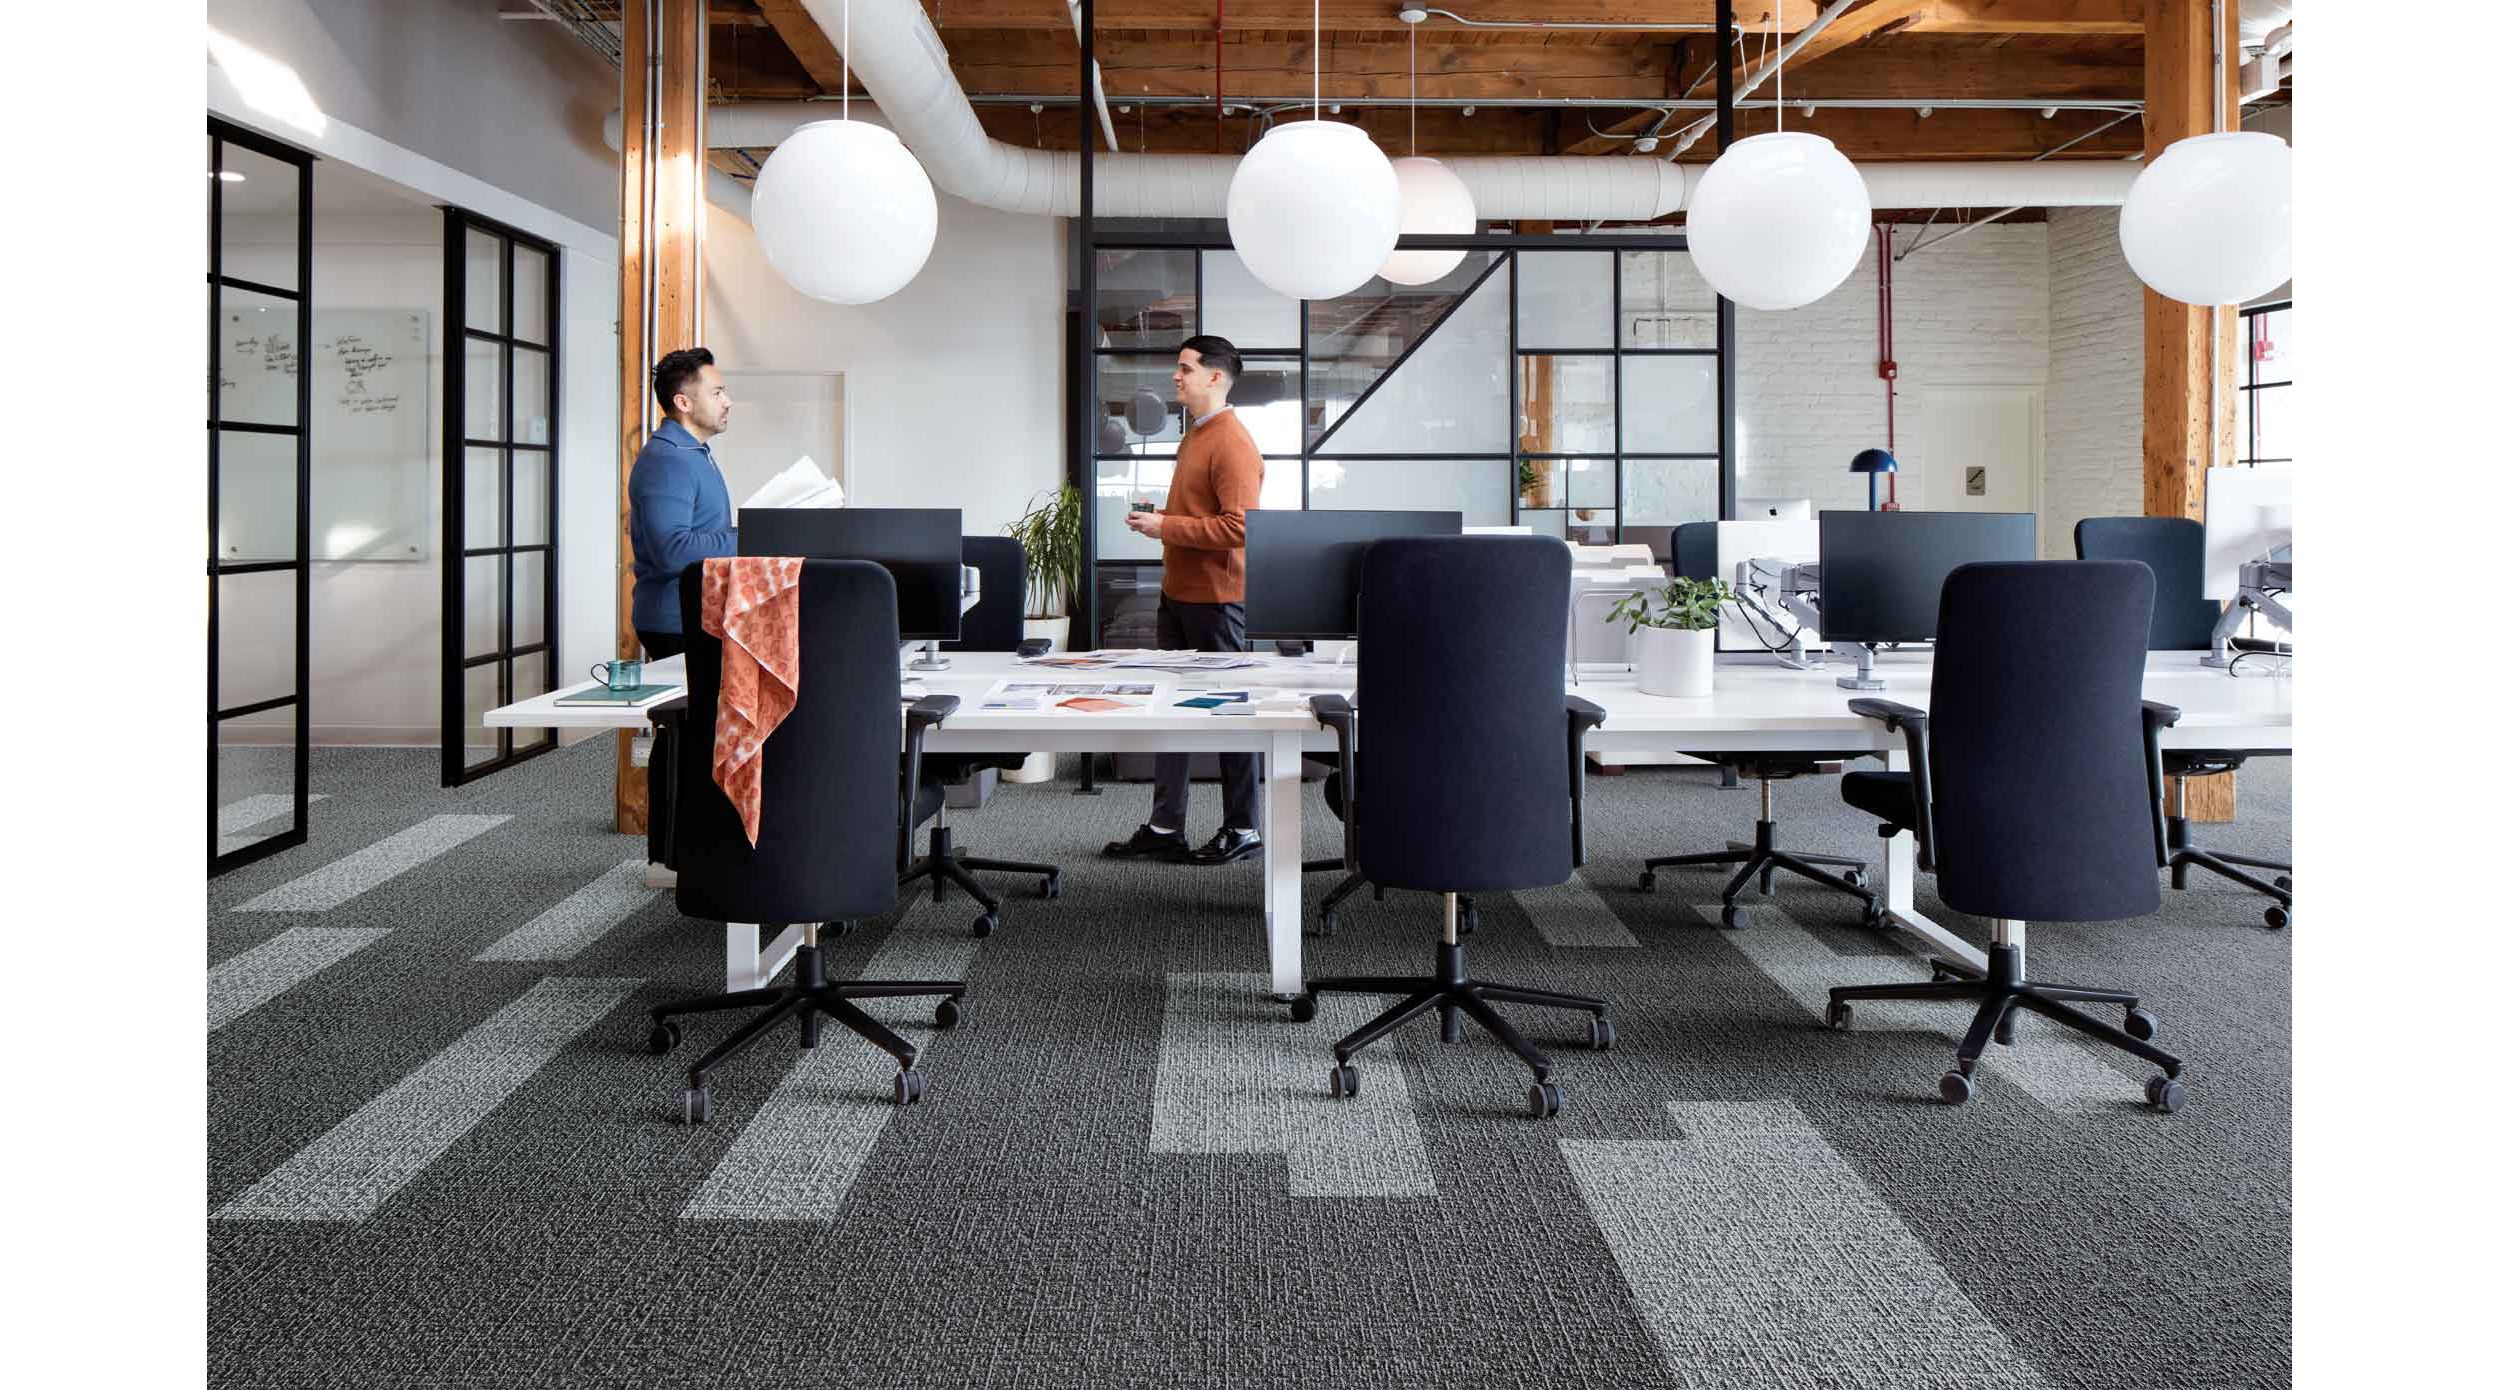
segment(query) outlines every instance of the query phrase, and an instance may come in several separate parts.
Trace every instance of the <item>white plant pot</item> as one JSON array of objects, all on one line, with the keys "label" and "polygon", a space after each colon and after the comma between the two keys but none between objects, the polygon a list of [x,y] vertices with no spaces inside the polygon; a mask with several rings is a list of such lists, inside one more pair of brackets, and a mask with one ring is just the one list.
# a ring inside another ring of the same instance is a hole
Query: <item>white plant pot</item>
[{"label": "white plant pot", "polygon": [[[1027,753],[1022,767],[1001,772],[1001,779],[1007,782],[1021,784],[1051,781],[1055,773],[1055,756],[1048,752]],[[1054,652],[1066,650],[1072,619],[1062,616],[1051,618],[1025,618],[1022,634],[1028,638],[1047,638],[1051,640]]]},{"label": "white plant pot", "polygon": [[1642,693],[1677,698],[1707,698],[1712,693],[1715,629],[1683,630],[1642,627],[1634,632],[1635,685]]}]

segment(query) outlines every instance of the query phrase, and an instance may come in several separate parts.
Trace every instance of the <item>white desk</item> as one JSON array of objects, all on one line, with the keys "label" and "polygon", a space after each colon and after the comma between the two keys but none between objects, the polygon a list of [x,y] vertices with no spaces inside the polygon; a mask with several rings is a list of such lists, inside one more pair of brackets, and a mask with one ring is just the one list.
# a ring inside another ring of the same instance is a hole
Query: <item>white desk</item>
[{"label": "white desk", "polygon": [[[1355,666],[1272,657],[1261,668],[1183,676],[1158,672],[1058,672],[1022,665],[1012,655],[956,652],[952,671],[913,677],[907,684],[962,697],[964,707],[927,737],[930,752],[1248,752],[1265,754],[1264,913],[1273,992],[1283,997],[1302,990],[1301,753],[1334,748],[1334,739],[1304,712],[1224,716],[1171,708],[1182,684],[1347,689]],[[1835,687],[1832,672],[1789,671],[1766,658],[1722,657],[1711,698],[1688,700],[1645,695],[1633,688],[1629,673],[1593,674],[1569,690],[1607,709],[1607,720],[1587,735],[1588,752],[1668,743],[1693,751],[1863,751],[1884,755],[1887,768],[1907,769],[1902,740],[1846,709],[1854,693]],[[2148,661],[2144,695],[2182,710],[2180,723],[2165,735],[2165,747],[2260,751],[2292,748],[2292,682],[2286,678],[2228,675],[2198,665],[2199,652],[2155,653]],[[1085,714],[1067,711],[983,712],[974,707],[994,682],[1011,675],[1021,679],[1156,681],[1155,699],[1134,711]],[[1915,845],[1906,834],[1881,842],[1883,904],[1904,928],[1939,953],[1984,968],[1985,955],[1915,910]],[[554,706],[556,696],[589,687],[586,683],[488,712],[489,727],[644,729],[647,710]],[[1878,696],[1924,709],[1930,693],[1930,667],[1924,656],[1886,653],[1878,672],[1888,685]],[[759,970],[767,980],[788,955],[781,941],[759,955],[749,930],[729,930],[730,989],[753,987]],[[682,682],[682,662],[674,658],[646,667],[648,681]]]}]

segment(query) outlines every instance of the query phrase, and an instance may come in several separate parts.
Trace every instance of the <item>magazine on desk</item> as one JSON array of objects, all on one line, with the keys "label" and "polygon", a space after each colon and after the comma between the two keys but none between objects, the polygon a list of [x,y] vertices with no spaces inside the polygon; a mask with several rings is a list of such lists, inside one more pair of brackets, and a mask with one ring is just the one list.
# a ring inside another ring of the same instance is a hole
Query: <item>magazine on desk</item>
[{"label": "magazine on desk", "polygon": [[1262,665],[1258,657],[1245,653],[1209,653],[1190,651],[1160,651],[1138,649],[1055,654],[1023,659],[1023,664],[1065,670],[1098,670],[1143,669],[1190,672],[1238,669]]}]

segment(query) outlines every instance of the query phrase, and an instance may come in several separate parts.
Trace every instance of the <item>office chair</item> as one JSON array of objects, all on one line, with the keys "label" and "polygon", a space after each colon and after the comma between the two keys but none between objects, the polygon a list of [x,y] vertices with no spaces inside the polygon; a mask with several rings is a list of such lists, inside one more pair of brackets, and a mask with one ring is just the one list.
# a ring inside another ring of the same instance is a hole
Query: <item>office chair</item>
[{"label": "office chair", "polygon": [[1615,1035],[1604,999],[1472,979],[1459,938],[1459,894],[1547,887],[1569,876],[1574,858],[1568,800],[1586,729],[1604,718],[1598,706],[1565,694],[1561,679],[1570,560],[1561,542],[1547,537],[1474,536],[1383,539],[1370,544],[1362,564],[1358,661],[1361,719],[1341,694],[1315,695],[1312,714],[1336,734],[1349,863],[1375,885],[1440,894],[1442,935],[1435,975],[1405,977],[1353,976],[1312,978],[1290,1006],[1294,1021],[1310,1021],[1323,991],[1399,994],[1407,997],[1335,1044],[1331,1094],[1349,1100],[1359,1092],[1355,1053],[1425,1011],[1438,1011],[1444,1043],[1458,1041],[1461,1015],[1472,1018],[1533,1070],[1528,1112],[1539,1119],[1559,1112],[1563,1095],[1547,1055],[1523,1037],[1492,1005],[1511,1003],[1589,1012],[1589,1046],[1611,1048]]},{"label": "office chair", "polygon": [[[1952,960],[1934,960],[1935,982],[1842,987],[1830,990],[1825,1023],[1845,1031],[1856,1000],[1978,1000],[1980,1007],[1939,1087],[1948,1104],[1970,1099],[1976,1065],[1988,1041],[2011,1042],[2014,1010],[2026,1009],[2155,1063],[2161,1070],[2144,1086],[2147,1104],[2166,1114],[2185,1103],[2181,1060],[2151,1044],[2157,1024],[2131,991],[2037,983],[2026,976],[2025,921],[2100,921],[2143,916],[2159,907],[2160,889],[2142,870],[2147,850],[2166,863],[2161,824],[2145,795],[2158,782],[2160,707],[2141,700],[2144,642],[2153,609],[2154,576],[2136,562],[2027,562],[1966,563],[1950,573],[1942,590],[1929,713],[1883,699],[1852,698],[1849,709],[1906,736],[1909,770],[1845,774],[1843,800],[1882,819],[1881,834],[1916,833],[1919,867],[1935,872],[1938,895],[1953,910],[1989,919],[1991,943],[1984,975]],[[2077,1003],[2116,1004],[2125,1009],[2124,1031],[2073,1007]],[[2059,614],[2056,642],[2039,641],[2040,617]]]},{"label": "office chair", "polygon": [[[1821,763],[1856,757],[1856,753],[1696,753],[1692,755],[1721,766],[1724,776],[1749,775],[1759,783],[1760,808],[1750,846],[1734,842],[1724,851],[1663,856],[1646,859],[1637,886],[1646,893],[1657,890],[1657,869],[1669,867],[1741,865],[1723,887],[1721,922],[1730,929],[1749,926],[1749,913],[1737,902],[1742,889],[1752,881],[1764,898],[1774,895],[1774,872],[1784,870],[1856,897],[1861,903],[1861,925],[1879,929],[1890,924],[1868,882],[1865,861],[1838,856],[1789,852],[1778,847],[1771,797],[1772,782],[1817,773]],[[1717,574],[1716,523],[1702,522],[1676,525],[1671,542],[1675,574],[1706,576]]]},{"label": "office chair", "polygon": [[[982,600],[963,615],[960,640],[944,645],[951,650],[991,652],[1016,651],[1037,655],[1049,648],[1045,641],[1028,649],[1023,633],[1026,575],[1024,548],[1012,537],[966,536],[963,541],[965,561],[980,571]],[[942,797],[930,833],[929,852],[902,868],[901,883],[928,878],[932,903],[943,903],[949,883],[961,888],[983,908],[972,927],[974,937],[988,937],[999,924],[999,899],[988,892],[971,876],[971,871],[1038,874],[1037,894],[1045,899],[1059,897],[1061,868],[1051,864],[961,856],[953,844]],[[1027,755],[1016,753],[928,754],[921,773],[933,784],[963,782],[985,769],[1011,770],[1022,766]]]},{"label": "office chair", "polygon": [[[2138,560],[2153,569],[2155,584],[2155,604],[2149,650],[2206,650],[2224,604],[2203,598],[2204,527],[2194,519],[2159,517],[2098,517],[2078,520],[2073,534],[2079,559]],[[2291,864],[2194,846],[2185,809],[2187,779],[2236,771],[2254,754],[2240,751],[2164,748],[2163,774],[2176,789],[2178,812],[2165,815],[2172,889],[2186,890],[2190,868],[2202,868],[2275,899],[2264,911],[2263,920],[2269,928],[2285,929],[2292,918]],[[2271,882],[2247,872],[2247,868],[2274,872]]]},{"label": "office chair", "polygon": [[[922,741],[959,703],[958,696],[929,696],[904,710],[904,775],[898,783],[894,749],[900,689],[895,588],[889,572],[869,561],[808,560],[799,583],[800,680],[796,704],[764,745],[761,834],[751,847],[737,810],[715,781],[711,763],[722,663],[722,641],[690,622],[686,657],[687,697],[678,745],[677,908],[687,916],[736,924],[802,924],[793,983],[676,1001],[653,1008],[649,1050],[664,1055],[682,1040],[678,1016],[760,1007],[761,1011],[690,1067],[678,1114],[685,1124],[709,1119],[708,1076],[777,1024],[796,1015],[802,1048],[815,1046],[826,1017],[896,1058],[895,1101],[915,1104],[924,1092],[914,1045],[851,1002],[865,998],[939,995],[935,1025],[947,1029],[964,1019],[966,986],[962,981],[826,981],[816,938],[819,924],[844,924],[886,912],[896,903],[895,858],[916,823],[931,816],[943,793],[919,777]],[[701,562],[684,571],[681,593],[701,594]]]}]

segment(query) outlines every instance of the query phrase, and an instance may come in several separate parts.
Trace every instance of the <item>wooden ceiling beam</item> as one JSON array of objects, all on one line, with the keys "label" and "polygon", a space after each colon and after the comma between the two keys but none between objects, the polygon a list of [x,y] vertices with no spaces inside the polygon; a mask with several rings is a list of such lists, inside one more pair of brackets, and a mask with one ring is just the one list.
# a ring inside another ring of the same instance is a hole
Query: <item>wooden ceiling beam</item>
[{"label": "wooden ceiling beam", "polygon": [[[1418,0],[1480,21],[1708,25],[1714,22],[1715,0]],[[923,0],[934,22],[943,14],[942,35],[951,39],[956,31],[979,29],[1069,29],[1065,0]],[[1096,0],[1096,34],[1120,30],[1214,31],[1217,0]],[[1309,32],[1313,16],[1309,0],[1222,0],[1224,30]],[[1403,28],[1396,18],[1400,0],[1336,0],[1322,4],[1319,25],[1322,30],[1392,32]],[[1772,23],[1779,0],[1736,0],[1736,21],[1750,32]],[[1472,30],[1436,15],[1422,26],[1424,32],[1534,32]],[[1811,0],[1787,0],[1787,17],[1794,28],[1812,17]]]},{"label": "wooden ceiling beam", "polygon": [[2092,34],[2139,37],[2144,33],[2146,0],[1932,0],[1923,16],[1910,27],[1917,32],[1955,34]]},{"label": "wooden ceiling beam", "polygon": [[[1500,44],[1421,49],[1415,82],[1422,96],[1449,98],[1618,97],[1632,103],[1659,94],[1666,80],[1667,62],[1660,46],[1559,46]],[[1137,95],[1214,95],[1216,88],[1211,42],[1111,34],[1097,40],[1105,92],[1114,100]],[[957,79],[969,93],[1072,94],[1077,87],[1073,54],[1019,35],[986,34],[960,38],[949,45]],[[1409,92],[1409,54],[1406,45],[1336,41],[1325,44],[1319,67],[1322,95],[1339,99],[1403,97]],[[1227,43],[1222,57],[1225,94],[1267,98],[1309,96],[1312,77],[1311,44]]]},{"label": "wooden ceiling beam", "polygon": [[838,93],[844,88],[844,64],[840,52],[815,19],[798,0],[757,0],[764,20],[790,50],[821,92]]}]

